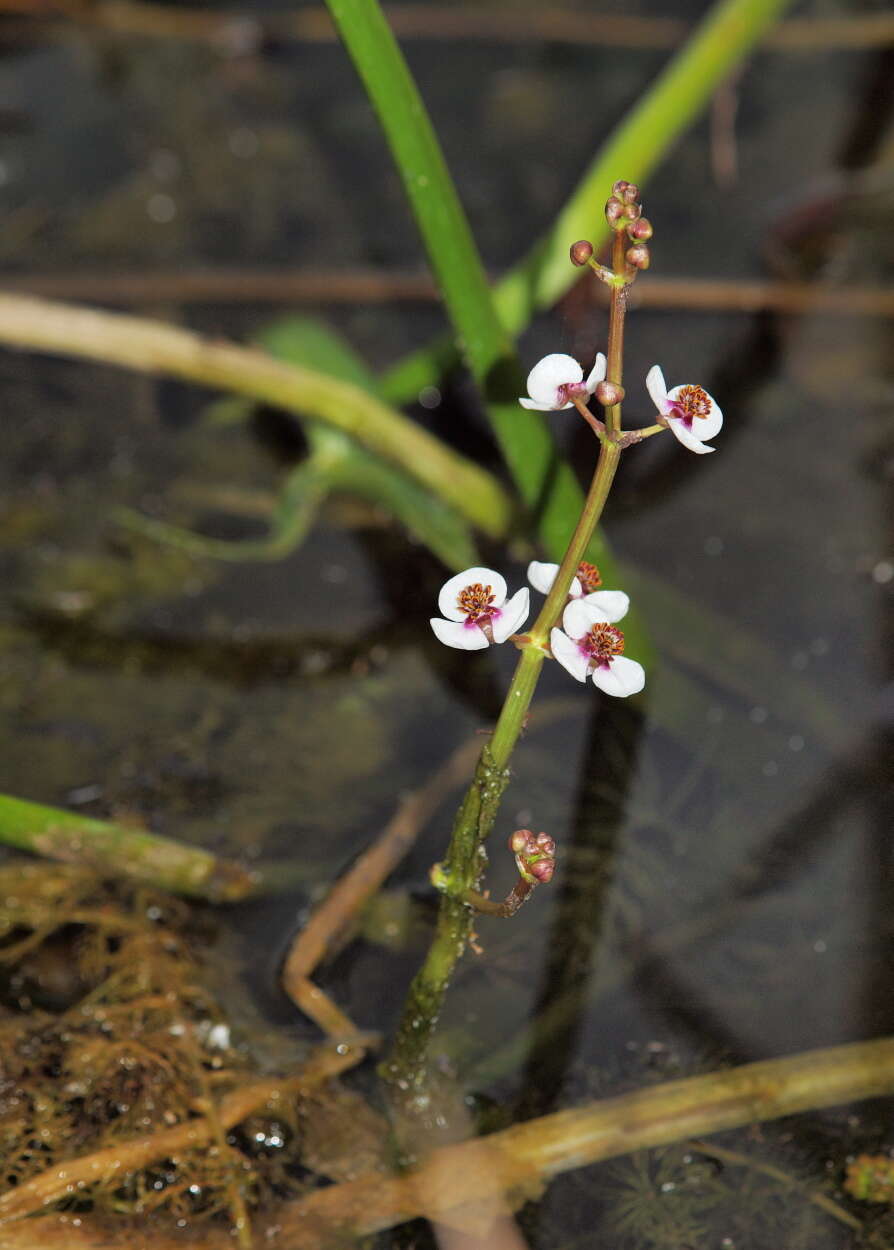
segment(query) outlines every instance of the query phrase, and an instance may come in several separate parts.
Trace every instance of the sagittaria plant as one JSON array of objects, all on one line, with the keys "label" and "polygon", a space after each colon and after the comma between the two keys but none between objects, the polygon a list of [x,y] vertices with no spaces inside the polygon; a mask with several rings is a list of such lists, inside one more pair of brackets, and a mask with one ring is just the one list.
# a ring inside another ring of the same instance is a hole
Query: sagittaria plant
[{"label": "sagittaria plant", "polygon": [[[602,589],[600,571],[583,558],[608,497],[622,452],[650,437],[669,431],[688,449],[700,455],[715,450],[706,444],[722,427],[722,413],[716,401],[698,384],[681,384],[668,389],[657,364],[647,374],[646,387],[658,413],[654,424],[625,430],[622,425],[624,332],[629,288],[640,272],[649,267],[652,226],[642,214],[637,185],[622,180],[615,182],[604,212],[612,236],[611,265],[599,264],[589,240],[573,243],[569,257],[576,266],[588,266],[611,293],[606,354],[597,352],[587,375],[579,361],[564,353],[550,353],[531,368],[521,406],[546,411],[577,410],[598,439],[598,461],[580,516],[560,565],[532,561],[527,580],[546,597],[531,628],[521,633],[529,613],[529,591],[523,587],[509,597],[506,579],[496,570],[475,566],[450,578],[442,587],[431,626],[441,643],[458,649],[477,650],[511,641],[521,653],[493,734],[483,748],[471,783],[456,816],[446,857],[431,873],[441,897],[436,933],[425,960],[410,988],[392,1050],[383,1065],[383,1075],[400,1093],[405,1106],[423,1114],[428,1104],[427,1080],[430,1042],[452,972],[470,939],[475,911],[506,918],[514,915],[539,885],[553,876],[556,848],[551,836],[518,829],[509,838],[520,880],[503,902],[495,902],[480,891],[486,860],[484,844],[496,821],[501,796],[509,780],[508,762],[526,721],[543,662],[553,658],[580,683],[590,679],[603,693],[622,698],[642,692],[646,675],[641,663],[625,655],[625,636],[618,626],[630,604],[624,591]],[[595,399],[600,415],[590,409]]]}]

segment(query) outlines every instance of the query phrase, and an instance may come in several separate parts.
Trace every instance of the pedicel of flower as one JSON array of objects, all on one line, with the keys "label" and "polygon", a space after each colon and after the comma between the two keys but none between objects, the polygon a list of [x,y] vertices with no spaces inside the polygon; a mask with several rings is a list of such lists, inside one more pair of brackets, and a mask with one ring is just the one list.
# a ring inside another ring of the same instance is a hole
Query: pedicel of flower
[{"label": "pedicel of flower", "polygon": [[700,385],[682,384],[668,390],[661,368],[656,364],[649,371],[646,378],[646,386],[659,414],[659,418],[682,444],[698,455],[713,452],[716,448],[706,445],[708,439],[712,438],[722,429],[723,417],[719,405]]},{"label": "pedicel of flower", "polygon": [[597,355],[592,369],[585,382],[581,365],[571,356],[561,353],[552,353],[541,359],[531,370],[527,379],[528,397],[520,397],[519,402],[523,408],[544,411],[556,411],[572,407],[575,398],[588,399],[605,376],[606,368],[606,358],[601,352]]},{"label": "pedicel of flower", "polygon": [[438,605],[443,617],[430,618],[432,629],[438,639],[446,645],[459,649],[474,650],[505,642],[524,623],[529,613],[529,593],[526,586],[507,599],[507,586],[503,576],[494,570],[475,566],[458,574],[446,581],[439,594]]}]

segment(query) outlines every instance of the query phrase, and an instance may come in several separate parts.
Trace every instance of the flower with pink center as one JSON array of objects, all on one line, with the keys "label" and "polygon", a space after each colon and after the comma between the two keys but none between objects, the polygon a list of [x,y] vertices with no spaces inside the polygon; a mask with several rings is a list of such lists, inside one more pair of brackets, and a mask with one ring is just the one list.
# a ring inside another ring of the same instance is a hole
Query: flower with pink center
[{"label": "flower with pink center", "polygon": [[668,391],[661,368],[655,364],[649,371],[646,378],[646,386],[662,420],[681,443],[696,454],[707,454],[716,448],[704,445],[719,432],[723,423],[722,411],[714,399],[700,386],[689,384],[679,385]]},{"label": "flower with pink center", "polygon": [[430,622],[436,637],[446,645],[467,650],[484,649],[492,643],[503,643],[524,623],[529,613],[529,591],[525,586],[508,599],[505,579],[496,571],[481,567],[473,567],[450,578],[441,589],[437,603],[444,618],[431,618]]},{"label": "flower with pink center", "polygon": [[598,688],[616,697],[626,697],[637,693],[643,689],[645,682],[644,669],[639,663],[624,656],[624,634],[604,614],[581,598],[569,602],[563,614],[562,629],[554,628],[551,632],[550,645],[553,656],[578,681],[585,682],[589,675]]},{"label": "flower with pink center", "polygon": [[542,358],[531,370],[527,379],[528,397],[519,398],[519,402],[524,408],[545,411],[563,410],[572,406],[574,396],[587,401],[606,374],[606,357],[601,353],[597,354],[593,368],[585,382],[580,364],[571,356],[561,353],[553,353]]},{"label": "flower with pink center", "polygon": [[[598,568],[589,562],[582,562],[578,567],[577,574],[572,580],[569,593],[571,599],[587,602],[603,613],[605,620],[612,622],[622,619],[629,609],[629,598],[624,592],[598,589],[602,580]],[[550,592],[559,569],[559,564],[546,562],[532,561],[527,568],[528,579],[534,589],[545,595]]]}]

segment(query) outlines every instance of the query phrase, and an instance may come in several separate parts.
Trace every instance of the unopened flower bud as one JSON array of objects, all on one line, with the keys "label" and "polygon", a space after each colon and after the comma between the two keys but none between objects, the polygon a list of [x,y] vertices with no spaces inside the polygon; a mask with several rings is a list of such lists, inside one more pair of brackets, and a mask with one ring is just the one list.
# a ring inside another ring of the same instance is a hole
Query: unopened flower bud
[{"label": "unopened flower bud", "polygon": [[626,256],[626,261],[631,267],[642,270],[648,269],[650,265],[650,253],[648,247],[644,244],[637,244],[627,249]]},{"label": "unopened flower bud", "polygon": [[529,845],[529,840],[534,838],[531,830],[518,830],[511,835],[509,839],[509,847],[513,854],[518,855],[522,854]]},{"label": "unopened flower bud", "polygon": [[543,832],[536,835],[530,830],[518,830],[509,838],[509,845],[515,856],[517,869],[522,879],[530,884],[548,882],[554,874],[556,845],[554,839],[549,835]]},{"label": "unopened flower bud", "polygon": [[588,240],[579,240],[570,246],[570,258],[573,264],[579,267],[585,265],[593,255],[594,251],[593,244]]},{"label": "unopened flower bud", "polygon": [[603,407],[612,407],[622,402],[625,396],[625,390],[621,385],[608,381],[602,381],[597,386],[594,393],[597,400]]},{"label": "unopened flower bud", "polygon": [[613,225],[622,218],[623,214],[624,206],[621,200],[613,195],[607,202],[605,206],[605,216],[610,226]]},{"label": "unopened flower bud", "polygon": [[641,215],[641,207],[637,202],[624,203],[623,211],[623,215],[626,220],[631,221],[637,220]]},{"label": "unopened flower bud", "polygon": [[627,228],[627,233],[631,240],[638,242],[644,242],[650,239],[653,233],[653,229],[648,219],[644,217],[640,217],[639,219],[632,222]]},{"label": "unopened flower bud", "polygon": [[622,199],[629,203],[633,203],[639,200],[640,191],[637,185],[632,183],[627,183],[621,195]]},{"label": "unopened flower bud", "polygon": [[630,184],[627,180],[616,180],[612,187],[612,196],[623,197]]}]

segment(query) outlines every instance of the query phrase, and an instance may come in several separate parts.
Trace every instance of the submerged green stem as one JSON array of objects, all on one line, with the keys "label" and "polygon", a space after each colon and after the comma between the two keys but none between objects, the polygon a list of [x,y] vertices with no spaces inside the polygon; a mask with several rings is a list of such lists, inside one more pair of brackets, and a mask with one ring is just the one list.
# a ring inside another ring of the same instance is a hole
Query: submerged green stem
[{"label": "submerged green stem", "polygon": [[99,872],[143,881],[170,891],[217,902],[235,901],[258,893],[259,877],[232,861],[220,858],[205,850],[125,825],[84,817],[68,811],[0,794],[0,843],[53,859],[91,866]]}]

